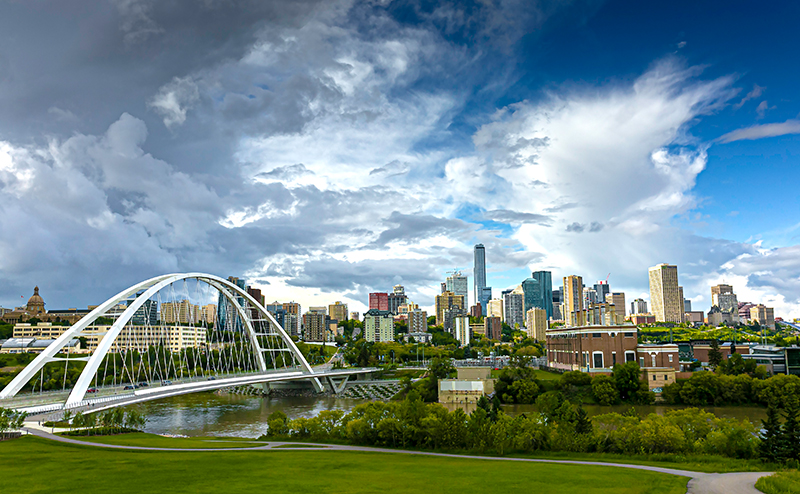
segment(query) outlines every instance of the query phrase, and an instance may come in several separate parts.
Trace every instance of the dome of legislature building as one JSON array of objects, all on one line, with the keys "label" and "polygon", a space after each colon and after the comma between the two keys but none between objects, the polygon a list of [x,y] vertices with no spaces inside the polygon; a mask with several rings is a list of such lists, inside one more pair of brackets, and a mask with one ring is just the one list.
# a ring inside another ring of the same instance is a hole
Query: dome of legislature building
[{"label": "dome of legislature building", "polygon": [[39,289],[37,285],[34,289],[34,293],[29,299],[26,306],[26,311],[32,315],[45,313],[45,303],[43,299],[39,294]]}]

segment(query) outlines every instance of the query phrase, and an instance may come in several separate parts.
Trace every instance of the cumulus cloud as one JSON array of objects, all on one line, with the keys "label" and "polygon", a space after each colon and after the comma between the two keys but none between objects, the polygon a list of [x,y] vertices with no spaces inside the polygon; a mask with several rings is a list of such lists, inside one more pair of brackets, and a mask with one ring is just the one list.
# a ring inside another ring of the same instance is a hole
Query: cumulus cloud
[{"label": "cumulus cloud", "polygon": [[723,135],[718,140],[723,143],[727,143],[742,140],[752,140],[800,133],[800,120],[795,120],[791,119],[784,122],[758,125],[736,130]]}]

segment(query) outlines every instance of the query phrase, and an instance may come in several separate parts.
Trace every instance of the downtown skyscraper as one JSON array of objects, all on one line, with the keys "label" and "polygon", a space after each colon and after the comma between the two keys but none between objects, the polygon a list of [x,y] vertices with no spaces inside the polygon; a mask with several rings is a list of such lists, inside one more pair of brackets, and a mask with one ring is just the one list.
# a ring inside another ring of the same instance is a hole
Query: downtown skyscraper
[{"label": "downtown skyscraper", "polygon": [[482,312],[485,316],[489,299],[491,299],[491,292],[486,290],[486,272],[485,249],[483,244],[476,244],[474,248],[474,292],[475,300],[481,303]]}]

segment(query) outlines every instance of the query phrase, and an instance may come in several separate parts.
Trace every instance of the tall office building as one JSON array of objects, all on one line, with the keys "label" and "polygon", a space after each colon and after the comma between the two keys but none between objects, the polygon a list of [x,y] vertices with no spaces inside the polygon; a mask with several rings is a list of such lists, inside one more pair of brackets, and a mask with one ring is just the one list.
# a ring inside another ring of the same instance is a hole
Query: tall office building
[{"label": "tall office building", "polygon": [[615,309],[615,324],[622,324],[625,320],[626,303],[625,296],[625,292],[612,292],[608,294],[607,293],[605,301],[608,304],[613,304]]},{"label": "tall office building", "polygon": [[567,326],[576,326],[580,321],[575,313],[583,310],[583,282],[581,276],[571,275],[563,278],[563,291],[562,295],[564,311],[563,316]]},{"label": "tall office building", "polygon": [[546,310],[548,320],[553,314],[553,294],[551,273],[548,271],[538,271],[532,273],[532,277],[525,280],[521,284],[524,298],[523,317],[529,309],[536,307]]},{"label": "tall office building", "polygon": [[303,315],[304,337],[305,341],[322,342],[327,340],[327,336],[326,315],[322,312],[311,310]]},{"label": "tall office building", "polygon": [[596,299],[594,303],[602,303],[606,301],[606,296],[611,293],[610,288],[607,282],[601,280],[594,284],[593,288],[596,294]]},{"label": "tall office building", "polygon": [[762,304],[758,304],[750,308],[750,320],[758,322],[760,326],[765,326],[772,330],[775,326],[774,309],[767,307]]},{"label": "tall office building", "polygon": [[484,320],[484,326],[485,336],[489,339],[501,341],[502,339],[502,322],[499,317],[486,317]]},{"label": "tall office building", "polygon": [[561,308],[563,301],[563,289],[554,289],[552,298],[553,302],[553,312],[552,319],[558,321],[564,320],[564,316],[561,312]]},{"label": "tall office building", "polygon": [[684,299],[684,313],[692,312],[692,309],[691,300],[687,299]]},{"label": "tall office building", "polygon": [[331,319],[341,322],[348,320],[348,305],[338,301],[334,302],[336,303],[328,305],[328,313]]},{"label": "tall office building", "polygon": [[515,328],[516,326],[523,327],[525,322],[524,319],[524,299],[522,294],[515,293],[511,290],[505,290],[503,293],[503,306],[504,312],[503,319],[510,327]]},{"label": "tall office building", "polygon": [[[242,330],[242,324],[239,318],[237,310],[231,304],[230,300],[221,291],[218,298],[217,318],[218,320],[218,327],[231,330]],[[229,276],[227,280],[242,290],[247,290],[246,280],[237,277]],[[244,306],[244,297],[234,294],[233,298],[240,306]],[[229,316],[233,318],[233,321],[228,321]]]},{"label": "tall office building", "polygon": [[385,311],[388,311],[388,293],[381,292],[369,293],[369,309],[373,309]]},{"label": "tall office building", "polygon": [[173,324],[177,323],[186,324],[195,324],[200,322],[202,315],[200,307],[197,305],[191,304],[189,300],[182,300],[173,302],[163,302],[161,305],[161,322],[168,324]]},{"label": "tall office building", "polygon": [[[461,271],[454,271],[451,275],[446,278],[446,290],[455,294],[463,297],[464,303],[464,308],[469,307],[468,300],[468,277],[462,275]],[[480,301],[480,299],[476,297],[476,301]]]},{"label": "tall office building", "polygon": [[678,271],[677,266],[663,263],[656,266],[649,268],[649,281],[651,310],[657,322],[670,322],[681,323],[684,319],[682,289],[679,285],[678,280]]},{"label": "tall office building", "polygon": [[400,310],[400,307],[406,305],[408,302],[408,298],[405,293],[403,285],[394,285],[392,293],[388,294],[388,311],[395,315],[399,314]]},{"label": "tall office building", "polygon": [[598,299],[598,295],[593,287],[583,287],[583,308],[588,309],[591,305],[596,304],[602,302]]},{"label": "tall office building", "polygon": [[721,284],[711,287],[712,306],[717,306],[723,311],[731,313],[730,312],[738,311],[738,301],[731,285]]},{"label": "tall office building", "polygon": [[646,314],[648,311],[647,307],[647,303],[644,299],[638,298],[631,302],[630,314]]},{"label": "tall office building", "polygon": [[[144,300],[144,304],[137,309],[131,319],[131,323],[134,325],[145,325],[156,326],[158,323],[158,304],[156,300]],[[214,316],[210,319],[203,319],[203,322],[215,323],[216,306],[209,304],[208,306],[204,306],[203,310],[210,306],[214,308]],[[131,301],[127,304],[130,305]]]},{"label": "tall office building", "polygon": [[476,301],[480,301],[484,310],[488,305],[488,299],[485,301],[482,299],[486,285],[486,272],[485,249],[483,244],[476,244],[474,247],[474,267],[473,271],[474,279],[474,296]]},{"label": "tall office building", "polygon": [[482,315],[486,316],[489,301],[492,299],[492,287],[483,287],[480,301],[482,309]]},{"label": "tall office building", "polygon": [[300,337],[301,335],[302,317],[302,313],[300,304],[295,302],[287,302],[281,304],[284,311],[285,311],[283,327],[290,335]]}]

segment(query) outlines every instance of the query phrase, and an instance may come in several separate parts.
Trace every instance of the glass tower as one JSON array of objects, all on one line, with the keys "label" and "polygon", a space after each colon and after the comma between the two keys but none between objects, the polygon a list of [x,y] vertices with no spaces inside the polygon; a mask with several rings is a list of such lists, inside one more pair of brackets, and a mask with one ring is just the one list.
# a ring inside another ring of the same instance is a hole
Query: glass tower
[{"label": "glass tower", "polygon": [[476,244],[474,247],[474,300],[481,302],[483,315],[486,315],[486,311],[488,303],[488,299],[484,302],[484,296],[486,285],[486,275],[485,252],[484,244]]}]

